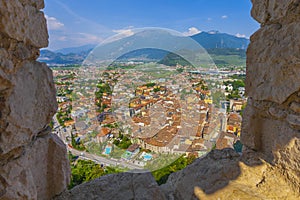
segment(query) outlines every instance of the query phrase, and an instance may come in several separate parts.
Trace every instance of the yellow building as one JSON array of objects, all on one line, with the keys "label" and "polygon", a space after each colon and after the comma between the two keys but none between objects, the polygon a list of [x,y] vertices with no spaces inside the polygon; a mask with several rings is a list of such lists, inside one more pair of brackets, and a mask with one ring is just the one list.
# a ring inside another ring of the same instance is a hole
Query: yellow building
[{"label": "yellow building", "polygon": [[69,126],[73,125],[75,122],[74,120],[68,120],[70,121],[65,121],[64,124],[66,127]]},{"label": "yellow building", "polygon": [[204,102],[207,104],[212,104],[213,102],[213,100],[211,99],[204,99]]}]

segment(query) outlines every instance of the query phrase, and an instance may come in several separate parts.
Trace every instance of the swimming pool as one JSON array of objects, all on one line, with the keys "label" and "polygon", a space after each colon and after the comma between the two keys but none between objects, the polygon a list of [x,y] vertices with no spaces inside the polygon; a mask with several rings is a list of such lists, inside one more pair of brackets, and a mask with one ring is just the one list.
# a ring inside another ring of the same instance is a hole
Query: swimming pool
[{"label": "swimming pool", "polygon": [[151,160],[152,159],[152,155],[147,153],[146,152],[143,156],[144,160],[147,161]]},{"label": "swimming pool", "polygon": [[111,153],[112,147],[106,147],[105,150],[105,154],[108,155]]}]

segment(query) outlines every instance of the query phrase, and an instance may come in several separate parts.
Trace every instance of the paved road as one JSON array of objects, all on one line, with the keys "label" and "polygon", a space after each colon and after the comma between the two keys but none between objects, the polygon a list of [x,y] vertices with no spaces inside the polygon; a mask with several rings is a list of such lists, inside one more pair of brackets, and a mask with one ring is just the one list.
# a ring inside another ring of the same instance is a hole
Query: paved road
[{"label": "paved road", "polygon": [[225,132],[226,130],[227,124],[227,120],[226,115],[221,115],[220,118],[221,125],[220,130],[221,133],[222,131]]},{"label": "paved road", "polygon": [[66,136],[70,136],[72,131],[71,127],[62,128],[59,124],[56,117],[56,113],[53,118],[54,124],[54,126],[53,133],[57,134],[66,145],[67,146],[67,150],[71,152],[73,155],[78,156],[83,159],[91,160],[97,163],[102,164],[108,166],[120,166],[133,170],[137,169],[138,170],[144,169],[141,166],[131,163],[126,162],[122,160],[115,160],[109,159],[99,156],[95,155],[85,152],[79,151],[75,149],[71,148],[67,145],[68,143],[66,140]]},{"label": "paved road", "polygon": [[115,160],[109,159],[99,156],[85,152],[79,151],[68,147],[68,149],[72,154],[80,157],[81,158],[91,160],[97,163],[112,166],[120,166],[125,167],[132,170],[136,169],[140,170],[143,169],[143,168],[139,166],[132,163],[130,163],[120,160]]}]

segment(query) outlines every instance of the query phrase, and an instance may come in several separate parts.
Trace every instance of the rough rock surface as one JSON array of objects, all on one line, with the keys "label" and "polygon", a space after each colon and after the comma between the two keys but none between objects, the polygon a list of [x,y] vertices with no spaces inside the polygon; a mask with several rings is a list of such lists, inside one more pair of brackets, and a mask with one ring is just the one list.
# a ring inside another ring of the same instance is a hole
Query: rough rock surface
[{"label": "rough rock surface", "polygon": [[300,195],[291,189],[286,183],[283,177],[270,165],[260,159],[256,153],[250,152],[245,153],[242,157],[231,149],[226,149],[222,151],[215,150],[202,159],[199,159],[185,169],[181,171],[171,174],[166,184],[161,186],[168,199],[219,199],[221,200],[234,199],[299,199]]},{"label": "rough rock surface", "polygon": [[69,173],[69,164],[67,161],[65,146],[55,134],[49,134],[49,129],[43,137],[39,137],[29,146],[23,147],[16,153],[20,153],[19,157],[7,160],[8,162],[1,168],[1,176],[5,181],[6,191],[2,198],[13,199],[48,199],[55,195],[60,193],[66,188],[69,181],[69,176],[65,176]]},{"label": "rough rock surface", "polygon": [[87,183],[78,186],[69,191],[67,191],[54,199],[56,200],[79,199],[120,199],[124,200],[139,199],[151,199],[155,200],[166,199],[175,200],[210,199],[212,200],[217,199],[223,200],[232,199],[252,199],[257,200],[272,199],[288,199],[295,200],[300,198],[300,194],[295,191],[287,184],[285,179],[277,168],[269,164],[260,158],[261,156],[255,152],[245,152],[242,157],[232,149],[226,149],[224,150],[215,150],[209,153],[206,157],[199,159],[181,171],[171,174],[166,184],[158,186],[151,174],[147,173],[142,174],[126,173],[105,176]]},{"label": "rough rock surface", "polygon": [[40,48],[48,46],[48,39],[47,41],[48,36],[46,24],[46,20],[43,13],[38,10],[43,9],[44,5],[43,0],[11,0],[7,1],[5,0],[1,0],[0,3],[1,13],[1,17],[0,22],[1,32],[9,37],[14,39],[20,42],[24,42],[27,45],[31,45]]},{"label": "rough rock surface", "polygon": [[261,28],[251,37],[251,41],[247,53],[247,66],[246,91],[249,96],[248,104],[244,114],[242,128],[242,141],[245,145],[245,149],[252,149],[262,153],[265,160],[270,163],[276,166],[286,178],[287,182],[300,193],[300,110],[299,106],[300,100],[300,80],[299,76],[300,72],[300,61],[299,57],[300,53],[300,37],[299,33],[300,29],[300,0],[252,0],[253,3],[252,14],[255,19],[262,24]]},{"label": "rough rock surface", "polygon": [[142,174],[134,173],[119,173],[105,176],[99,179],[96,179],[87,183],[85,183],[76,187],[71,190],[64,193],[55,199],[57,200],[70,199],[78,200],[85,199],[113,200],[118,199],[127,200],[131,199],[144,200],[148,200],[157,199],[161,200],[165,199],[164,193],[160,190],[153,176],[149,173],[140,173]]},{"label": "rough rock surface", "polygon": [[48,127],[50,121],[57,108],[52,73],[50,69],[44,64],[35,61],[39,55],[39,48],[48,46],[48,36],[44,14],[40,11],[44,6],[44,0],[0,0],[0,109],[0,199],[48,199],[65,190],[69,181],[70,169],[67,157],[65,145],[56,136],[52,135]]}]

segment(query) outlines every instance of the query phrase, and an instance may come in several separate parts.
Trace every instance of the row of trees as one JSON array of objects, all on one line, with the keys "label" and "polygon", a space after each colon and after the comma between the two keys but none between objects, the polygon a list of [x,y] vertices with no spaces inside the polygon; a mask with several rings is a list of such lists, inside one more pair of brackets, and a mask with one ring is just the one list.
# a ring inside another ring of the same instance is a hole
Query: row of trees
[{"label": "row of trees", "polygon": [[167,180],[170,174],[183,169],[188,165],[192,163],[196,158],[195,156],[191,154],[192,155],[186,156],[188,157],[182,156],[180,157],[175,161],[169,165],[165,167],[158,170],[152,172],[152,174],[159,185],[166,183]]},{"label": "row of trees", "polygon": [[115,139],[113,143],[113,144],[122,149],[126,149],[132,144],[130,139],[126,136],[120,133],[118,137],[118,138]]},{"label": "row of trees", "polygon": [[60,125],[61,126],[65,127],[64,122],[67,121],[72,120],[71,116],[70,116],[72,109],[72,105],[69,105],[67,109],[64,111],[58,111],[56,115],[56,117]]},{"label": "row of trees", "polygon": [[227,86],[231,84],[233,88],[233,90],[238,90],[239,87],[245,87],[245,84],[243,80],[236,80],[232,81],[224,81],[224,85]]},{"label": "row of trees", "polygon": [[[125,169],[118,168],[114,167],[105,167],[95,163],[95,162],[88,160],[80,160],[79,161],[78,156],[74,156],[70,153],[69,152],[69,157],[71,164],[71,171],[72,175],[71,178],[71,182],[69,186],[69,190],[70,189],[78,185],[83,183],[100,177],[104,175],[116,173],[124,172]],[[161,169],[152,172],[153,175],[155,179],[160,185],[166,182],[170,174],[174,172],[178,171],[184,168],[188,165],[192,163],[196,158],[196,157],[192,155],[187,157],[182,156],[175,161],[171,164]]]},{"label": "row of trees", "polygon": [[83,183],[100,177],[104,175],[116,173],[123,172],[124,170],[112,167],[105,167],[95,163],[95,162],[88,160],[76,160],[77,157],[69,153],[69,157],[71,162],[71,174],[72,174],[71,178],[71,182],[69,186],[69,190],[77,185],[78,185]]},{"label": "row of trees", "polygon": [[73,148],[79,150],[79,151],[83,151],[86,150],[86,149],[83,143],[81,142],[83,141],[78,140],[76,141],[74,136],[71,132],[71,143]]},{"label": "row of trees", "polygon": [[102,103],[102,98],[104,93],[111,95],[112,94],[112,90],[109,84],[108,83],[104,83],[101,79],[97,85],[97,91],[95,93],[96,105],[98,108],[98,112],[103,112],[106,107],[107,109],[107,105]]}]

